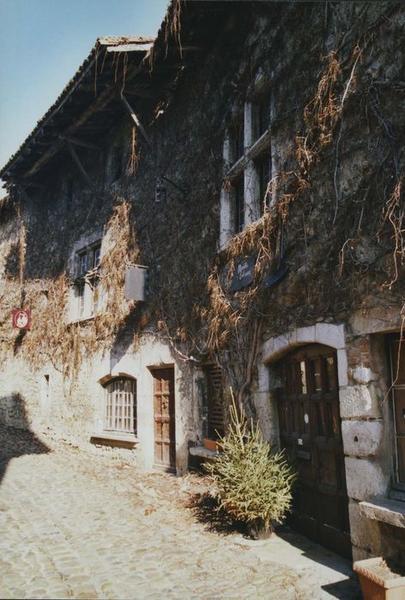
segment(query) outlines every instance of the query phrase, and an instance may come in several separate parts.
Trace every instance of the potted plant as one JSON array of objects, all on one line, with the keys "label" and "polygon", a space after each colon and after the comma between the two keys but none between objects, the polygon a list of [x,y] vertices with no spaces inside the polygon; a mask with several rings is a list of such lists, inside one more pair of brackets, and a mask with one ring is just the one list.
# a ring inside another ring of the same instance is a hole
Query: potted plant
[{"label": "potted plant", "polygon": [[239,416],[233,397],[230,412],[230,422],[226,436],[220,438],[219,444],[222,451],[209,463],[205,463],[205,469],[213,477],[220,507],[237,520],[245,523],[249,533],[255,539],[267,537],[271,535],[274,522],[282,522],[290,508],[292,497],[291,490],[294,476],[282,452],[272,453],[270,446],[263,438],[258,425],[248,421],[244,415]]},{"label": "potted plant", "polygon": [[206,449],[214,451],[219,451],[220,449],[220,444],[217,440],[210,438],[205,437],[203,440],[203,444]]},{"label": "potted plant", "polygon": [[355,562],[353,566],[354,571],[358,574],[363,595],[364,600],[405,600],[405,577],[391,570],[382,557],[376,557]]}]

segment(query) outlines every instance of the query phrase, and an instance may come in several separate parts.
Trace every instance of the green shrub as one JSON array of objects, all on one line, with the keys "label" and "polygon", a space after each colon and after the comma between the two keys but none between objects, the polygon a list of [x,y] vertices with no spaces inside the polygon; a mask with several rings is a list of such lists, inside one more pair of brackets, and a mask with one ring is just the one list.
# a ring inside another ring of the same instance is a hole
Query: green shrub
[{"label": "green shrub", "polygon": [[230,423],[227,433],[220,441],[221,453],[210,463],[206,463],[205,468],[215,481],[220,507],[226,510],[234,519],[245,522],[254,537],[260,532],[271,532],[273,522],[282,523],[291,505],[292,495],[291,489],[295,477],[282,452],[273,453],[269,445],[263,438],[258,424],[249,423],[244,415],[239,416],[233,401],[230,411]]}]

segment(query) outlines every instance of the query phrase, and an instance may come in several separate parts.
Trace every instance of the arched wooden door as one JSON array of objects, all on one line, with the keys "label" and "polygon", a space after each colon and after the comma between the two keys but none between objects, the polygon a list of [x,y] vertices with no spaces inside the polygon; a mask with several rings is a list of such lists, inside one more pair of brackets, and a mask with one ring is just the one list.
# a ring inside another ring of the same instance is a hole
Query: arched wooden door
[{"label": "arched wooden door", "polygon": [[282,387],[279,398],[279,412],[281,444],[285,449],[297,472],[297,481],[295,489],[291,525],[309,537],[344,556],[351,558],[351,548],[349,528],[348,506],[339,404],[336,350],[316,343],[294,351],[281,361]]}]

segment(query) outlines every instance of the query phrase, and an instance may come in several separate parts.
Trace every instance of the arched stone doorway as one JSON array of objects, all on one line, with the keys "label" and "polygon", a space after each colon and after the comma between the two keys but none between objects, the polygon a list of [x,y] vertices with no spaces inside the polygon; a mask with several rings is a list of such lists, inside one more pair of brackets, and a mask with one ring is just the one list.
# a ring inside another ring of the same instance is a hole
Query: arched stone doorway
[{"label": "arched stone doorway", "polygon": [[279,421],[280,442],[297,472],[297,477],[291,521],[292,526],[323,545],[343,555],[351,557],[351,548],[344,458],[339,405],[339,385],[337,353],[335,349],[318,343],[298,347],[285,355],[277,364],[281,383],[277,398]]}]

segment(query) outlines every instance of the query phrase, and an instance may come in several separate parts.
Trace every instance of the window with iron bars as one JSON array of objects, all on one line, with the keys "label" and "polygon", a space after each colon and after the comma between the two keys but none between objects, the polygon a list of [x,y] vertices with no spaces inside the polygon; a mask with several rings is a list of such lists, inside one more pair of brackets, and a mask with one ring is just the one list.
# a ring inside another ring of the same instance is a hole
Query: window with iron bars
[{"label": "window with iron bars", "polygon": [[394,428],[394,477],[393,486],[405,492],[405,340],[396,335],[389,338],[390,359],[391,371],[391,382],[392,404]]},{"label": "window with iron bars", "polygon": [[105,415],[104,424],[104,430],[112,431],[137,434],[136,394],[136,379],[122,377],[114,379],[106,385],[106,391]]}]

